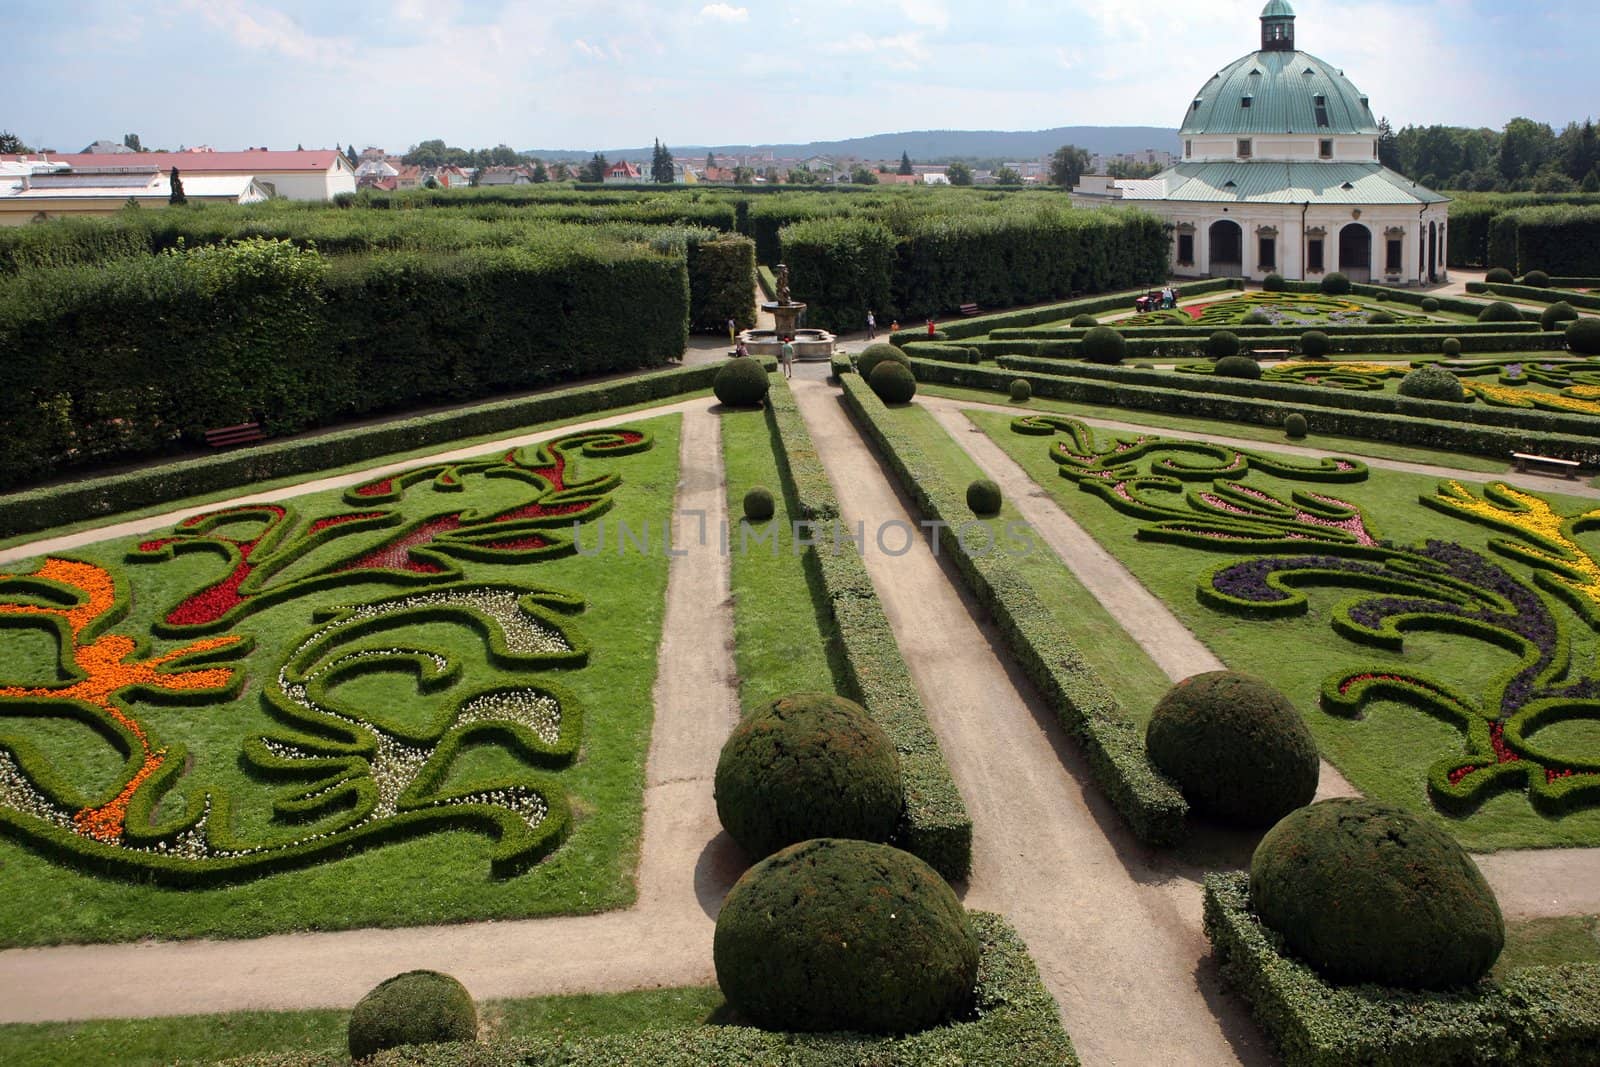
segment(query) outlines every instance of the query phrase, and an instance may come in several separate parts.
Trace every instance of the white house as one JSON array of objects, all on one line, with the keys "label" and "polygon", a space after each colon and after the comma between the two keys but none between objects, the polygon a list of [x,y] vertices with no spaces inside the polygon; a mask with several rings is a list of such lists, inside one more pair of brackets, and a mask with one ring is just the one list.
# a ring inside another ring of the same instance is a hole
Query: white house
[{"label": "white house", "polygon": [[1089,175],[1070,194],[1075,205],[1131,204],[1153,212],[1172,224],[1172,272],[1178,276],[1262,278],[1271,273],[1311,281],[1337,269],[1359,283],[1426,284],[1446,278],[1448,200],[1378,163],[1378,127],[1368,98],[1333,65],[1295,48],[1295,15],[1287,0],[1271,0],[1261,14],[1261,47],[1214,73],[1187,104],[1181,132],[1182,160],[1148,180],[1121,180]]},{"label": "white house", "polygon": [[[18,164],[0,163],[0,226],[21,225],[64,217],[104,216],[114,214],[132,202],[147,207],[165,207],[169,202],[171,194],[170,172],[147,165],[108,166],[49,172],[13,173]],[[265,201],[271,194],[249,175],[179,175],[187,200],[198,203],[245,204]]]},{"label": "white house", "polygon": [[104,168],[113,159],[128,166],[155,167],[166,175],[176,166],[187,190],[189,176],[254,178],[270,195],[296,200],[330,200],[339,193],[356,191],[355,170],[343,153],[334,150],[280,151],[252,149],[238,152],[218,152],[207,150],[176,152],[155,152],[113,156],[99,153],[51,154],[50,159],[66,163],[76,171],[86,168]]}]

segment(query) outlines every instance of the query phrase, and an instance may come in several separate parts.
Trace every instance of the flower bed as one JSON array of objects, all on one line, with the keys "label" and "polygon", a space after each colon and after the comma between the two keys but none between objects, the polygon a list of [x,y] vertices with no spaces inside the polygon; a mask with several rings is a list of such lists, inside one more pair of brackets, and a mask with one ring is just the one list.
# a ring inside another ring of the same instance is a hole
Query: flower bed
[{"label": "flower bed", "polygon": [[1436,321],[1424,315],[1412,315],[1374,306],[1352,299],[1310,294],[1247,292],[1216,301],[1182,306],[1176,309],[1143,313],[1117,322],[1117,327],[1135,329],[1148,326],[1198,325],[1220,327],[1241,325],[1246,316],[1253,313],[1264,315],[1272,326],[1287,329],[1300,329],[1336,326],[1367,325],[1374,314],[1382,311],[1394,317],[1396,324],[1430,324]]}]

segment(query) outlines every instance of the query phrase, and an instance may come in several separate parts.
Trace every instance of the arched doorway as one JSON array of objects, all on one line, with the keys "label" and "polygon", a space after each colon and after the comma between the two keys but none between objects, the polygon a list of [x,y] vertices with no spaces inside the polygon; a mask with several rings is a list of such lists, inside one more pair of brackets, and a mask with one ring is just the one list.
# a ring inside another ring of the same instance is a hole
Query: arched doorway
[{"label": "arched doorway", "polygon": [[1361,223],[1349,223],[1339,233],[1339,271],[1345,274],[1352,282],[1367,283],[1371,280],[1372,246],[1371,231]]},{"label": "arched doorway", "polygon": [[1238,223],[1228,219],[1215,221],[1209,228],[1209,246],[1208,273],[1214,277],[1243,277],[1243,232]]},{"label": "arched doorway", "polygon": [[1428,242],[1427,271],[1428,281],[1432,283],[1437,281],[1438,228],[1436,221],[1430,221],[1428,229]]}]

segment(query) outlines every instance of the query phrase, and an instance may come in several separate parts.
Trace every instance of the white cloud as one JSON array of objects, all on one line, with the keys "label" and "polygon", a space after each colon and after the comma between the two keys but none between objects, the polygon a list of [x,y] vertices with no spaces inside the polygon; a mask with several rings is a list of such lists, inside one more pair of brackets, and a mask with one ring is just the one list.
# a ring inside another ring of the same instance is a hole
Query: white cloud
[{"label": "white cloud", "polygon": [[705,5],[699,13],[702,18],[734,23],[743,23],[748,21],[748,9],[743,7],[734,7],[725,3],[719,2]]},{"label": "white cloud", "polygon": [[915,25],[924,26],[937,31],[946,30],[949,24],[949,14],[941,0],[900,0],[899,6],[904,17]]},{"label": "white cloud", "polygon": [[186,0],[185,8],[199,12],[215,27],[226,33],[242,46],[255,50],[276,52],[287,57],[326,66],[337,65],[348,52],[337,39],[318,37],[304,30],[291,18],[282,12],[258,4],[248,11],[241,0]]},{"label": "white cloud", "polygon": [[825,54],[841,56],[852,55],[868,55],[878,57],[896,70],[915,69],[932,57],[921,32],[905,33],[889,36],[874,36],[862,31],[856,31],[844,37],[821,44],[818,49]]}]

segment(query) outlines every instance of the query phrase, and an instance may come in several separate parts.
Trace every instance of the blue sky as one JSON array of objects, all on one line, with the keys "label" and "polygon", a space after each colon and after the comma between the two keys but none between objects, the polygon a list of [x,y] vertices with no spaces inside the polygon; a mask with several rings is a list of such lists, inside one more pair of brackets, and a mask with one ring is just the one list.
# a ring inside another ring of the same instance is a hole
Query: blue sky
[{"label": "blue sky", "polygon": [[[320,147],[353,141],[401,150],[424,138],[442,137],[452,144],[587,149],[650,144],[802,142],[923,128],[1034,129],[1068,125],[1176,125],[1195,90],[1215,70],[1255,47],[1261,0],[1127,3],[1104,0],[803,0],[661,0],[3,0],[0,9],[9,87],[0,122],[32,145],[72,152],[95,139],[139,132],[146,146]],[[1535,8],[1476,0],[1297,0],[1299,45],[1340,66],[1395,124],[1438,122],[1498,126],[1518,114],[1557,124],[1600,111],[1600,75],[1588,2],[1552,0]]]}]

